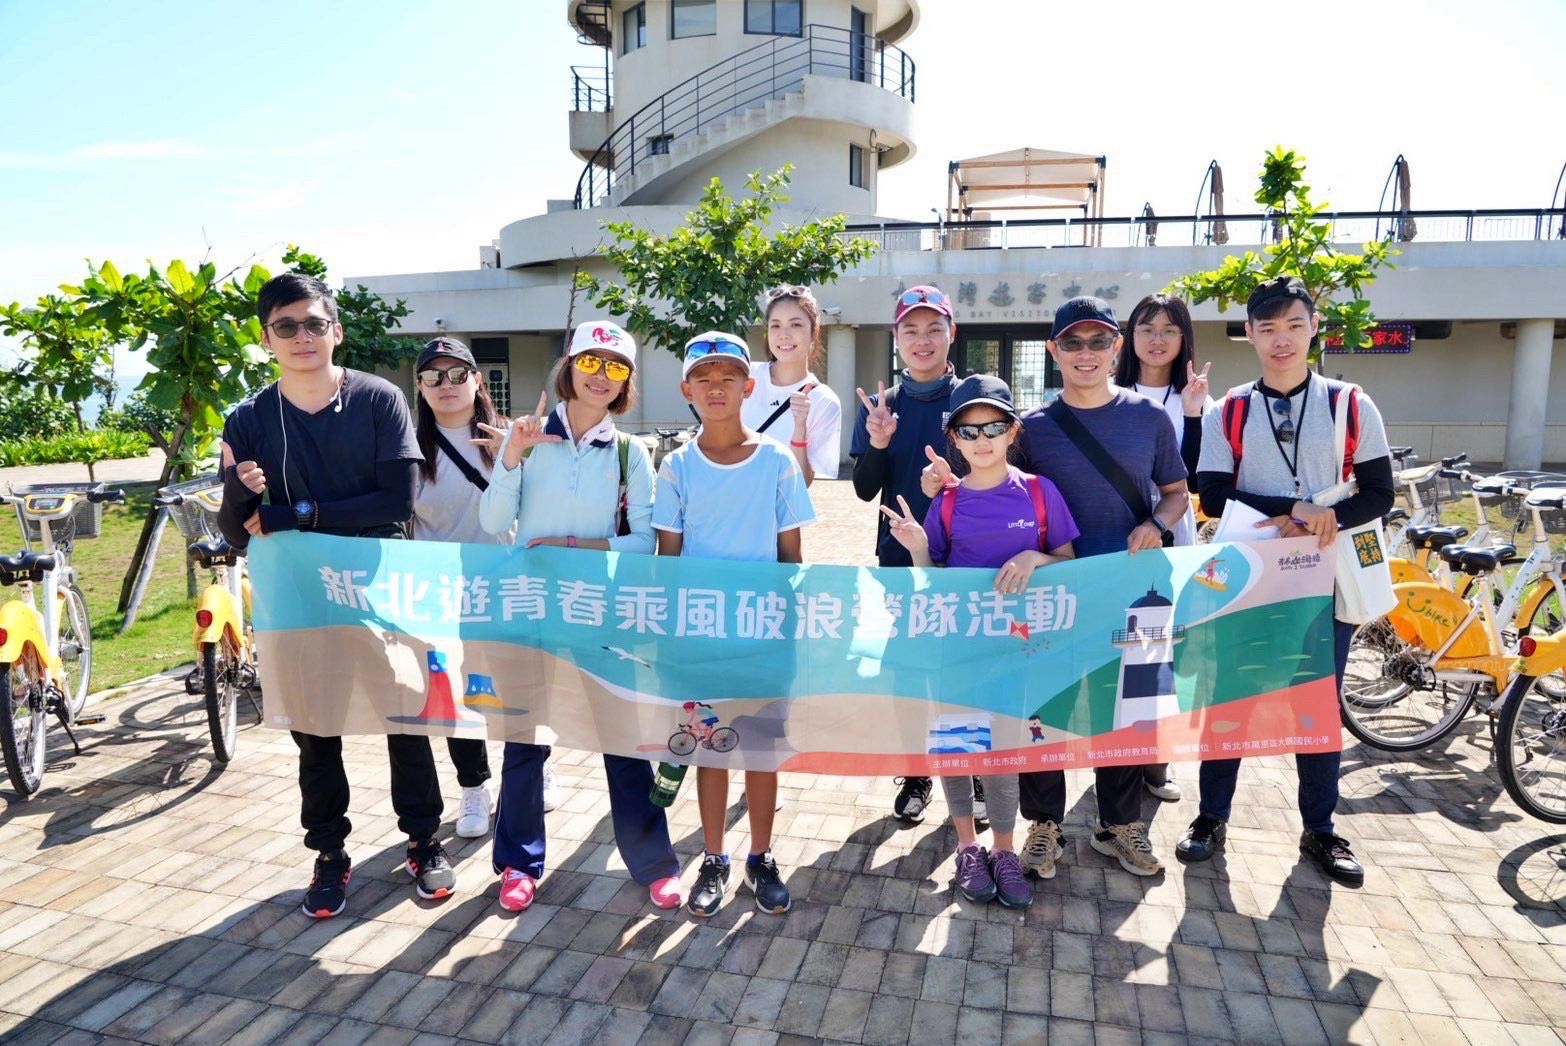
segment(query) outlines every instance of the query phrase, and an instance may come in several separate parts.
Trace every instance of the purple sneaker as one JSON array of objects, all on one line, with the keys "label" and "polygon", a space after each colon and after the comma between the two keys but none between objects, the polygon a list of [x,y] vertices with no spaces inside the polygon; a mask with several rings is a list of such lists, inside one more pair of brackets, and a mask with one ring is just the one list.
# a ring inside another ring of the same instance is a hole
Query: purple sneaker
[{"label": "purple sneaker", "polygon": [[1033,888],[1023,871],[1017,853],[1010,851],[995,851],[990,858],[990,872],[996,887],[996,898],[1002,906],[1014,909],[1027,909],[1033,900]]},{"label": "purple sneaker", "polygon": [[997,896],[996,884],[990,873],[988,855],[984,849],[975,843],[959,849],[957,855],[955,884],[957,892],[966,899],[975,903],[987,903]]}]

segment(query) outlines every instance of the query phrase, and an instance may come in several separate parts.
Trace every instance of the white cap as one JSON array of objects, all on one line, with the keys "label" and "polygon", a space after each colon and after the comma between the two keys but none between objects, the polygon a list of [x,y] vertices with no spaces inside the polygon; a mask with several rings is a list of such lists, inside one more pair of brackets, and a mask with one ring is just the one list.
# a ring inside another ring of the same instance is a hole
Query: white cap
[{"label": "white cap", "polygon": [[616,323],[608,320],[595,320],[579,324],[574,330],[568,355],[572,357],[585,351],[605,352],[615,354],[634,366],[637,346],[632,336]]}]

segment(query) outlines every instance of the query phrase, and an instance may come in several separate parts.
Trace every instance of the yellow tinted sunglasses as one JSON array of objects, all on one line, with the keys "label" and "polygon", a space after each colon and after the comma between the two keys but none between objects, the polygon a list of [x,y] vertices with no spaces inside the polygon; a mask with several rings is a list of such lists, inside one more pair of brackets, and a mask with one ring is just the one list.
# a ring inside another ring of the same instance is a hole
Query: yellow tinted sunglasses
[{"label": "yellow tinted sunglasses", "polygon": [[610,381],[626,381],[631,373],[631,367],[622,361],[605,359],[591,353],[581,353],[573,358],[573,367],[585,374],[595,374],[601,369]]}]

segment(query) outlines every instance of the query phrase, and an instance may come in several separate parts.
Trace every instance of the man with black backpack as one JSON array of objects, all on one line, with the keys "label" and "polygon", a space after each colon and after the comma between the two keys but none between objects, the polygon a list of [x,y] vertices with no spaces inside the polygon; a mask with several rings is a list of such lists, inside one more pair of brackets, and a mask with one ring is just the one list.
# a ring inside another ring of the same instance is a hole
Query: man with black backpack
[{"label": "man with black backpack", "polygon": [[[1204,511],[1216,517],[1231,497],[1264,514],[1284,537],[1316,534],[1323,549],[1333,544],[1341,527],[1353,527],[1377,519],[1392,507],[1395,495],[1389,450],[1379,410],[1358,387],[1311,373],[1309,355],[1321,323],[1311,295],[1300,279],[1282,275],[1259,285],[1247,300],[1246,334],[1258,353],[1261,379],[1230,390],[1219,409],[1206,415],[1197,477]],[[1347,841],[1335,834],[1332,817],[1337,803],[1341,752],[1296,753],[1299,807],[1304,827],[1299,849],[1330,878],[1353,886],[1362,883],[1364,874]],[[1199,812],[1175,850],[1182,862],[1205,861],[1223,846],[1241,760],[1224,758],[1201,763]],[[1336,683],[1341,690],[1353,625],[1334,620]],[[1353,478],[1358,490],[1329,507],[1312,503],[1312,496]],[[1337,445],[1336,421],[1346,413],[1346,436],[1341,457]]]}]

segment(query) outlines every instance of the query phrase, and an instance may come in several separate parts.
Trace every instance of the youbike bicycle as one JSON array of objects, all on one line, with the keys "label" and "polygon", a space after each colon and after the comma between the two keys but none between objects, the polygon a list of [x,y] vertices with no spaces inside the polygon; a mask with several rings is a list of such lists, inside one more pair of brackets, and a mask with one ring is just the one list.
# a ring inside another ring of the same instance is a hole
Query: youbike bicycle
[{"label": "youbike bicycle", "polygon": [[1436,580],[1396,583],[1397,605],[1387,616],[1356,628],[1341,696],[1344,724],[1359,740],[1383,750],[1403,752],[1424,748],[1451,733],[1472,708],[1489,715],[1493,729],[1502,707],[1496,696],[1508,687],[1524,643],[1559,631],[1566,620],[1566,590],[1562,562],[1551,549],[1551,536],[1566,533],[1566,490],[1547,488],[1528,492],[1523,499],[1533,521],[1533,548],[1497,601],[1493,577],[1516,553],[1510,544],[1482,546],[1446,542],[1438,547],[1439,560],[1470,583],[1465,595]]},{"label": "youbike bicycle", "polygon": [[214,473],[159,489],[154,503],[166,508],[187,543],[187,558],[195,565],[210,572],[210,582],[198,599],[193,638],[197,655],[196,665],[184,680],[188,694],[203,694],[216,763],[226,764],[233,758],[237,741],[237,695],[244,691],[255,705],[254,695],[259,689],[253,636],[248,616],[250,596],[244,556],[227,543],[215,525],[222,498],[222,477]]},{"label": "youbike bicycle", "polygon": [[76,538],[97,535],[103,502],[124,502],[123,491],[106,489],[102,484],[15,485],[0,499],[14,507],[23,533],[23,551],[0,557],[0,586],[16,589],[17,595],[0,604],[0,748],[11,784],[26,799],[41,788],[47,760],[47,728],[50,715],[58,719],[79,755],[81,750],[71,727],[102,721],[102,717],[85,714],[91,685],[91,618],[69,557]]}]

